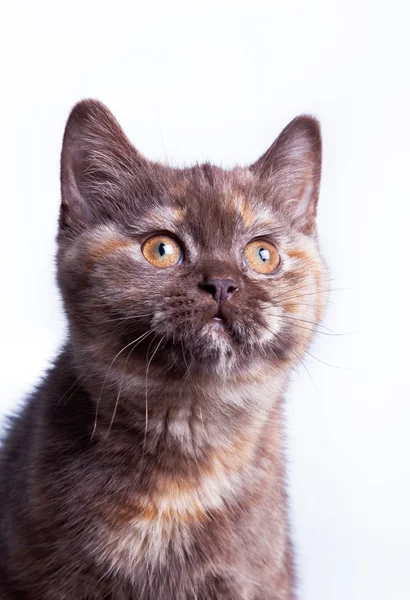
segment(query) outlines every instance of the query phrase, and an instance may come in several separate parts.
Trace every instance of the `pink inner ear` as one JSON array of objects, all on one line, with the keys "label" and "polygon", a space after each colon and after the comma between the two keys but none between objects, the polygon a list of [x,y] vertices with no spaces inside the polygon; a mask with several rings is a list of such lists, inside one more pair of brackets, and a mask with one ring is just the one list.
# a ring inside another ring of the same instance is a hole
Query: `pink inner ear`
[{"label": "pink inner ear", "polygon": [[319,191],[321,167],[321,140],[319,123],[311,117],[303,116],[295,119],[287,126],[268,150],[251,168],[253,172],[266,182],[272,188],[272,200],[278,206],[282,206],[288,215],[290,221],[301,230],[307,233],[313,230]]},{"label": "pink inner ear", "polygon": [[306,212],[309,204],[313,189],[313,185],[310,181],[306,181],[304,185],[300,197],[299,203],[301,212]]},{"label": "pink inner ear", "polygon": [[107,208],[114,195],[115,187],[120,188],[124,180],[136,171],[146,161],[134,148],[113,116],[105,106],[95,100],[87,100],[79,103],[73,108],[66,125],[61,158],[62,213],[60,223],[68,226],[87,221],[88,216],[102,207]]},{"label": "pink inner ear", "polygon": [[299,224],[301,229],[304,233],[308,233],[314,230],[314,222],[316,215],[317,200],[314,197],[314,186],[310,178],[302,183],[299,196],[294,202],[293,212],[294,216]]},{"label": "pink inner ear", "polygon": [[74,226],[86,220],[87,207],[78,185],[78,178],[83,168],[82,159],[83,152],[77,149],[78,142],[75,133],[70,135],[66,134],[64,141],[61,159],[61,183],[62,199],[60,221],[60,226]]}]

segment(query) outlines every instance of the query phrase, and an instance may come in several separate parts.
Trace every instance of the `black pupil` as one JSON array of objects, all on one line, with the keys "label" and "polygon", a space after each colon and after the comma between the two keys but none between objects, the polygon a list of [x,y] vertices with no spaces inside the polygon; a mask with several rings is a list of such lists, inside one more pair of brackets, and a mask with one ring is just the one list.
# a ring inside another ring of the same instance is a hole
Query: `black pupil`
[{"label": "black pupil", "polygon": [[159,243],[158,252],[161,257],[165,255],[165,243],[163,242]]}]

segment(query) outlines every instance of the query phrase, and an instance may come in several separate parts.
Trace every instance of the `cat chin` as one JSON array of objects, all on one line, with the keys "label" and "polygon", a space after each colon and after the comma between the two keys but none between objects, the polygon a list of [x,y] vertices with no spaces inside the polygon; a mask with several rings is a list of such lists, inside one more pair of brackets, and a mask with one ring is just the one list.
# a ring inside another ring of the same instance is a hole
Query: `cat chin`
[{"label": "cat chin", "polygon": [[252,367],[255,361],[265,359],[274,336],[271,332],[266,333],[266,329],[257,329],[228,323],[221,319],[212,319],[201,326],[198,333],[189,340],[185,339],[181,347],[175,353],[175,341],[172,337],[175,363],[183,367],[188,365],[190,374],[196,373],[220,375],[226,376],[235,374]]},{"label": "cat chin", "polygon": [[229,329],[227,324],[224,320],[217,317],[213,317],[203,328],[205,333],[210,335],[214,337],[218,335],[217,340],[221,335],[225,338],[229,337]]}]

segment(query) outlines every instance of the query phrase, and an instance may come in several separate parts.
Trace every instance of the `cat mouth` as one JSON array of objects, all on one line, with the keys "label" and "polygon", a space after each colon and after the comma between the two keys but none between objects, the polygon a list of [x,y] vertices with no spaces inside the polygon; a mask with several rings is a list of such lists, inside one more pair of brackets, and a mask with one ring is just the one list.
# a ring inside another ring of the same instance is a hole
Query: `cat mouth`
[{"label": "cat mouth", "polygon": [[218,312],[218,315],[213,317],[211,320],[210,324],[213,330],[216,331],[225,331],[227,327],[227,323],[225,319],[221,316],[220,317]]},{"label": "cat mouth", "polygon": [[208,323],[209,328],[213,331],[219,333],[227,333],[229,328],[229,321],[225,312],[223,308],[219,308],[219,310],[213,315]]}]

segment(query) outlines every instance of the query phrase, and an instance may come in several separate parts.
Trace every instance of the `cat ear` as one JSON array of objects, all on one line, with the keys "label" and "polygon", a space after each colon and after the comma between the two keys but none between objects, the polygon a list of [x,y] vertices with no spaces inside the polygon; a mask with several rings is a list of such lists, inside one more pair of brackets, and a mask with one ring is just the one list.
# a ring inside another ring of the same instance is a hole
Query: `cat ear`
[{"label": "cat ear", "polygon": [[77,228],[91,221],[98,216],[109,214],[118,209],[121,201],[121,190],[127,180],[133,176],[141,163],[145,160],[134,148],[109,110],[100,102],[93,100],[85,100],[78,103],[73,109],[68,119],[64,135],[61,159],[61,187],[62,199],[60,217],[60,228]]},{"label": "cat ear", "polygon": [[282,132],[265,154],[256,162],[250,168],[255,174],[267,182],[272,192],[272,199],[281,209],[294,225],[305,233],[309,234],[315,231],[315,221],[320,182],[322,149],[320,127],[319,122],[314,118],[307,116],[301,116],[294,119]]}]

